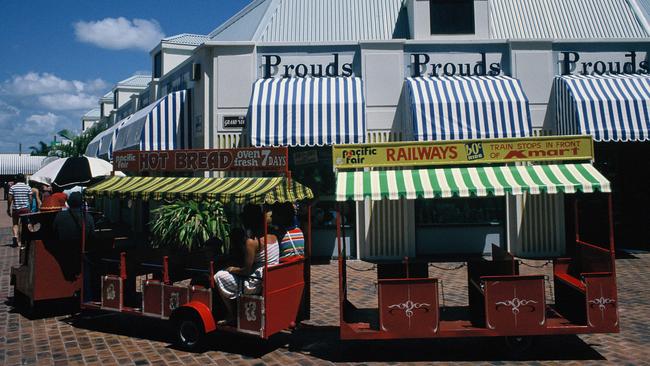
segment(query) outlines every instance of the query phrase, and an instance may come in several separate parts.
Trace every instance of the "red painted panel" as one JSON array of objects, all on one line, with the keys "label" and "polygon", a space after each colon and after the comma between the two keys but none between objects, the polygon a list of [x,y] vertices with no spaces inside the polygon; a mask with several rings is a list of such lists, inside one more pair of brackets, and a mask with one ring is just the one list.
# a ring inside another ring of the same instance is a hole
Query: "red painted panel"
[{"label": "red painted panel", "polygon": [[189,288],[184,286],[163,285],[163,299],[162,303],[163,307],[162,312],[163,317],[166,318],[170,317],[171,313],[180,306],[189,302]]},{"label": "red painted panel", "polygon": [[[34,240],[28,245],[33,246],[33,257],[28,259],[28,261],[33,261],[32,273],[33,283],[33,299],[34,301],[72,297],[76,291],[79,291],[81,287],[81,277],[71,278],[66,279],[65,272],[70,272],[73,267],[78,271],[80,266],[80,262],[72,262],[69,260],[75,256],[57,258],[47,249],[44,242],[40,240]],[[21,288],[22,283],[17,286]],[[29,290],[25,293],[29,294]]]},{"label": "red painted panel", "polygon": [[305,285],[304,280],[304,258],[299,260],[285,263],[269,267],[266,284],[268,287],[266,302],[267,313],[265,318],[264,331],[263,337],[267,338],[276,333],[289,328],[296,323],[300,309],[300,305],[303,298]]},{"label": "red painted panel", "polygon": [[107,276],[102,276],[102,303],[101,305],[102,309],[113,310],[121,311],[123,304],[123,294],[122,279],[118,276],[114,276],[111,275]]},{"label": "red painted panel", "polygon": [[300,261],[282,263],[268,268],[269,274],[267,281],[267,285],[269,286],[268,291],[272,292],[293,286],[299,283],[304,283],[304,259],[298,260]]},{"label": "red painted panel", "polygon": [[391,279],[389,280],[379,280],[379,306],[381,330],[405,338],[433,337],[438,331],[439,325],[439,319],[437,279]]},{"label": "red painted panel", "polygon": [[546,321],[545,314],[546,310],[545,297],[544,276],[491,276],[481,278],[485,285],[484,289],[486,318],[486,327],[507,334],[525,333],[543,329]]},{"label": "red painted panel", "polygon": [[276,333],[289,328],[296,323],[305,288],[304,283],[300,283],[280,291],[269,293],[266,300],[267,304],[268,315],[265,320],[266,320],[265,332],[264,337],[267,338]]},{"label": "red painted panel", "polygon": [[199,302],[205,305],[208,309],[212,310],[212,294],[211,289],[200,286],[192,286],[190,293],[190,301],[195,302]]},{"label": "red painted panel", "polygon": [[582,274],[585,279],[587,289],[586,293],[587,305],[587,313],[588,325],[593,328],[596,328],[600,331],[618,331],[618,306],[615,279],[612,274],[593,274],[585,273]]},{"label": "red painted panel", "polygon": [[262,312],[264,304],[262,297],[256,296],[248,296],[241,296],[238,302],[238,326],[239,330],[247,333],[260,334],[261,332],[263,321],[263,316]]},{"label": "red painted panel", "polygon": [[160,281],[152,280],[146,280],[143,285],[143,313],[149,315],[153,315],[160,316],[162,313],[162,284]]}]

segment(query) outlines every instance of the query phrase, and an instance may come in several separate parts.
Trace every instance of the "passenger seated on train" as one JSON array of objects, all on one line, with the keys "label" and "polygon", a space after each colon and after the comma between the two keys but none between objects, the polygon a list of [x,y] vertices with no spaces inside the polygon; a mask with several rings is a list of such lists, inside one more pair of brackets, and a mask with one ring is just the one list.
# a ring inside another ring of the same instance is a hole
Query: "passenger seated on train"
[{"label": "passenger seated on train", "polygon": [[[240,267],[232,266],[218,272],[214,275],[219,293],[226,307],[227,313],[226,319],[220,321],[220,325],[235,325],[235,314],[233,301],[243,294],[251,295],[260,293],[262,288],[262,278],[265,261],[269,266],[279,264],[279,248],[277,236],[270,234],[264,235],[264,229],[263,220],[270,221],[270,214],[265,218],[261,207],[257,205],[246,205],[243,210],[241,218],[245,233],[244,252],[244,261]],[[268,257],[265,256],[268,251]]]},{"label": "passenger seated on train", "polygon": [[294,204],[290,202],[286,202],[274,206],[272,219],[274,226],[277,231],[276,234],[278,238],[283,238],[280,242],[280,263],[287,262],[304,257],[305,249],[304,251],[305,241],[303,231],[299,228]]},{"label": "passenger seated on train", "polygon": [[70,263],[70,265],[62,265],[64,277],[69,281],[73,281],[80,273],[82,231],[85,226],[86,238],[87,243],[94,233],[95,226],[93,217],[88,214],[84,214],[81,209],[83,200],[82,195],[78,192],[73,192],[67,200],[68,210],[60,211],[55,217],[53,224],[53,228],[55,236],[58,240],[58,244],[52,250],[53,255],[58,258],[60,263]]}]

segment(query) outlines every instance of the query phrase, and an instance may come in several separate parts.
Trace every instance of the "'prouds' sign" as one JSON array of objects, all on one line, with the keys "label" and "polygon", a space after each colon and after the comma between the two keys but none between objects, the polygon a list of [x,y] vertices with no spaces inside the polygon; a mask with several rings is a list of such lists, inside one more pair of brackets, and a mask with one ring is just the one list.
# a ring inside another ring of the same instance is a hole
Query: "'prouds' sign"
[{"label": "'prouds' sign", "polygon": [[333,53],[329,54],[310,54],[309,56],[270,54],[261,55],[260,68],[262,78],[309,78],[332,77],[349,77],[354,76],[354,68],[353,63],[354,57],[354,53]]},{"label": "'prouds' sign", "polygon": [[648,59],[648,52],[628,51],[630,52],[590,52],[560,51],[558,54],[558,62],[561,75],[595,75],[618,74],[650,74],[650,63]]}]

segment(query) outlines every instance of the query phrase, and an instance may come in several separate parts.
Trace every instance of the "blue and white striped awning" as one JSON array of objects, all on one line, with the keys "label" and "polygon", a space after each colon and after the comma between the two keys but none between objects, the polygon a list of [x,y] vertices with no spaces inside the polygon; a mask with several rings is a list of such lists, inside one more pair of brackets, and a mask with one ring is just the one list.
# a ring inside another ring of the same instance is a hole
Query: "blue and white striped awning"
[{"label": "blue and white striped awning", "polygon": [[187,149],[191,147],[192,135],[189,115],[190,93],[186,90],[180,90],[169,94],[131,115],[119,129],[116,136],[112,151],[131,150],[149,151],[154,150],[168,150]]},{"label": "blue and white striped awning", "polygon": [[518,80],[505,76],[462,76],[458,77],[428,77],[406,78],[410,96],[414,138],[418,141],[431,141],[473,139],[525,137],[531,135],[531,128],[529,104]]},{"label": "blue and white striped awning", "polygon": [[650,75],[619,75],[585,76],[579,76],[563,76],[555,78],[556,102],[556,114],[558,133],[564,135],[573,135],[577,134],[592,135],[596,141],[643,141],[650,140]]},{"label": "blue and white striped awning", "polygon": [[125,124],[129,117],[127,117],[96,136],[94,140],[89,144],[86,150],[85,156],[101,158],[110,161],[112,158],[113,147],[115,142],[116,136],[120,128]]},{"label": "blue and white striped awning", "polygon": [[365,105],[362,79],[353,77],[336,77],[332,78],[304,78],[260,79],[254,85],[249,111],[252,146],[317,146],[350,143],[361,143],[365,141],[366,126]]},{"label": "blue and white striped awning", "polygon": [[87,146],[85,153],[85,156],[92,157],[98,157],[99,155],[99,149],[101,141],[101,137],[108,131],[105,130],[96,135]]}]

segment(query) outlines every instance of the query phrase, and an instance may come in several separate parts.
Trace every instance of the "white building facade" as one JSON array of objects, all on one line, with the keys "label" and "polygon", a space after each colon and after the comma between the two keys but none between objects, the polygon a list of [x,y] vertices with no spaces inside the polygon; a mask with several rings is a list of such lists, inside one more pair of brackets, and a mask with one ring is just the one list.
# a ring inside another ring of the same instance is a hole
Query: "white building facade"
[{"label": "white building facade", "polygon": [[[167,51],[165,40],[152,53],[156,100],[181,90],[188,90],[184,138],[190,137],[192,148],[226,148],[255,145],[290,145],[290,163],[296,178],[316,191],[314,254],[331,256],[334,249],[334,185],[329,145],[342,142],[370,142],[508,137],[513,130],[505,124],[484,127],[492,132],[476,137],[462,128],[452,131],[446,121],[463,121],[471,119],[454,101],[468,102],[472,90],[492,99],[500,81],[509,80],[525,95],[525,129],[517,129],[517,136],[558,135],[563,113],[559,108],[558,95],[563,77],[597,78],[610,75],[630,75],[648,90],[638,90],[639,96],[650,90],[649,71],[650,31],[647,0],[467,0],[451,2],[440,0],[256,0],[206,37],[191,38],[196,44]],[[565,204],[563,195],[523,196],[491,199],[479,204],[470,198],[426,205],[416,202],[366,201],[345,213],[348,253],[363,259],[390,259],[432,254],[484,253],[495,243],[522,257],[562,256],[565,246]],[[440,87],[421,94],[419,103],[432,110],[435,98],[439,111],[423,117],[432,132],[422,138],[416,84],[438,80],[457,81],[459,85],[473,85],[472,80],[485,80],[483,89]],[[502,108],[495,120],[506,121],[510,101],[493,99],[493,108]],[[341,133],[353,119],[362,125],[362,132],[351,139],[350,132]],[[640,125],[650,129],[650,117],[639,100]],[[316,110],[305,113],[295,106],[300,98]],[[354,111],[337,124],[327,125],[344,111]],[[600,92],[613,95],[620,92],[609,90]]]}]

